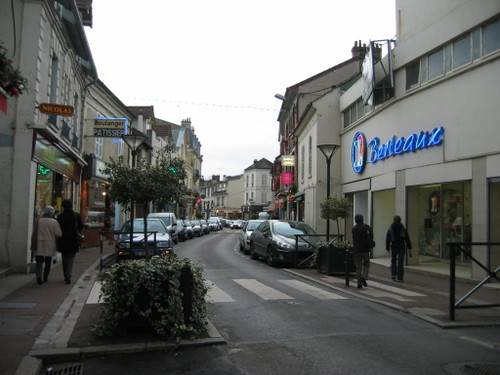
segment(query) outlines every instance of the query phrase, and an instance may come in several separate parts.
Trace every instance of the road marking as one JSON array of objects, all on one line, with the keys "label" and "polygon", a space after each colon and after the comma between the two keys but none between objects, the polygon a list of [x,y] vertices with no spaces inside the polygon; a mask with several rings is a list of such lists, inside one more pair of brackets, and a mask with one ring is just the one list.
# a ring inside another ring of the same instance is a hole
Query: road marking
[{"label": "road marking", "polygon": [[234,281],[248,290],[256,294],[260,297],[265,300],[274,300],[293,299],[293,298],[277,290],[267,286],[254,279],[233,279]]},{"label": "road marking", "polygon": [[399,295],[382,291],[370,288],[362,288],[364,289],[358,291],[362,293],[368,295],[372,297],[379,298],[381,297],[390,298],[400,301],[405,302],[414,301],[412,300]]},{"label": "road marking", "polygon": [[304,282],[297,280],[290,279],[288,280],[278,280],[288,286],[310,295],[311,295],[320,299],[346,299],[346,297],[341,296],[337,294],[330,292],[324,290],[316,287]]},{"label": "road marking", "polygon": [[395,293],[409,297],[425,297],[425,295],[420,293],[415,292],[391,286],[373,281],[369,280],[369,286],[371,286],[391,292]]},{"label": "road marking", "polygon": [[211,303],[230,302],[234,302],[234,299],[232,298],[220,288],[216,285],[208,280],[205,280],[206,282],[210,287],[205,297],[205,301]]},{"label": "road marking", "polygon": [[99,300],[99,296],[101,292],[101,289],[102,285],[101,281],[96,281],[93,286],[91,291],[87,299],[86,304],[97,304],[103,302]]}]

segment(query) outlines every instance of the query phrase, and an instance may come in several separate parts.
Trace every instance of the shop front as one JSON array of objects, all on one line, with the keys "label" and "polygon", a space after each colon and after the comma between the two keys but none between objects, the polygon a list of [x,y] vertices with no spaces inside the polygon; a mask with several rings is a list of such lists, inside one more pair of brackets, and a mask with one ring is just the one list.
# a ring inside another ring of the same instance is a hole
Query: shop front
[{"label": "shop front", "polygon": [[[462,181],[449,183],[425,185],[408,188],[408,197],[416,202],[408,212],[408,219],[417,235],[413,240],[414,249],[418,251],[419,255],[433,257],[441,259],[449,259],[449,249],[445,244],[455,242],[470,242],[472,238],[472,214],[471,181]],[[463,253],[458,260],[465,262],[471,262]]]},{"label": "shop front", "polygon": [[60,146],[52,142],[42,134],[37,132],[35,136],[32,160],[36,163],[36,182],[34,216],[36,219],[41,214],[45,206],[49,205],[54,206],[56,213],[62,211],[62,200],[67,198],[76,201],[76,186],[79,182],[80,178],[81,164]]}]

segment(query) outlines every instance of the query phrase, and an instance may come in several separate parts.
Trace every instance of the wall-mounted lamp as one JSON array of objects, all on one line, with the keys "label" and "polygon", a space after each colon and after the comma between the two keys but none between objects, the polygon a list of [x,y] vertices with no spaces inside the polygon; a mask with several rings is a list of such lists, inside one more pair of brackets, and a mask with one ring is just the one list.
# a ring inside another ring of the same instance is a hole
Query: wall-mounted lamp
[{"label": "wall-mounted lamp", "polygon": [[282,95],[277,93],[277,94],[274,95],[274,97],[280,100],[285,101],[287,100],[285,96]]}]

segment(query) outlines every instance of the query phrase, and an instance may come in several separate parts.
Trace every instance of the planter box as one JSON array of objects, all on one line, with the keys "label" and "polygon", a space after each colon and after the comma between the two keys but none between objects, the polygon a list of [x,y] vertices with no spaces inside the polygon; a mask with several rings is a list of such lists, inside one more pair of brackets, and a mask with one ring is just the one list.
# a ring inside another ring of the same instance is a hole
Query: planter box
[{"label": "planter box", "polygon": [[327,247],[320,247],[318,250],[317,264],[319,273],[323,273],[329,275],[337,274],[341,274],[345,275],[346,271],[346,261],[350,262],[349,263],[349,273],[355,273],[355,267],[353,259],[351,252],[346,253],[346,249],[342,248],[335,247],[334,245],[330,245]]}]

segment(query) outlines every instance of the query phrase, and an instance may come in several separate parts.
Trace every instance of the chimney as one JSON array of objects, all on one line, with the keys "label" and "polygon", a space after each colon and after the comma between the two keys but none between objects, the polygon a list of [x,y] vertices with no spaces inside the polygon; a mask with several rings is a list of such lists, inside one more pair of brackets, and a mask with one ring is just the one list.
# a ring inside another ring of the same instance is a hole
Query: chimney
[{"label": "chimney", "polygon": [[353,59],[354,57],[358,57],[362,61],[365,57],[367,50],[366,44],[364,44],[362,45],[360,39],[359,41],[355,41],[354,46],[351,50],[352,55]]},{"label": "chimney", "polygon": [[186,118],[181,121],[181,125],[189,129],[191,129],[191,120],[190,118]]}]

